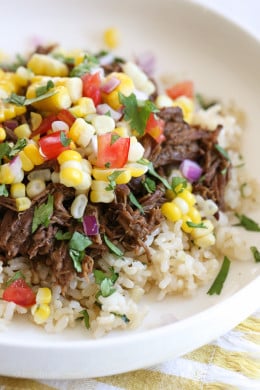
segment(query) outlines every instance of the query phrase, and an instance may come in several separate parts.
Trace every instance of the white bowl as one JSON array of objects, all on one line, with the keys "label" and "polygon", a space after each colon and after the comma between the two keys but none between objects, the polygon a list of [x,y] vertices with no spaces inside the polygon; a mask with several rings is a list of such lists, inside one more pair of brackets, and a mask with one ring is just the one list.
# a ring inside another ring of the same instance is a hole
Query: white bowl
[{"label": "white bowl", "polygon": [[[40,37],[45,42],[57,42],[67,48],[87,48],[91,50],[102,47],[101,33],[106,27],[115,26],[120,30],[122,43],[118,51],[122,56],[130,57],[147,49],[157,54],[159,73],[181,74],[194,80],[196,87],[204,93],[227,102],[234,100],[247,114],[246,134],[243,147],[249,172],[259,178],[260,155],[259,150],[260,141],[259,122],[260,49],[259,42],[236,25],[207,9],[183,0],[153,2],[149,0],[134,0],[122,2],[117,0],[88,2],[81,0],[70,2],[59,0],[54,1],[10,0],[2,5],[0,48],[11,53],[22,52],[28,48],[28,44]],[[208,296],[206,287],[192,298],[171,297],[160,303],[151,296],[147,298],[150,310],[141,328],[134,331],[116,332],[97,340],[88,338],[85,331],[81,329],[68,330],[61,334],[51,335],[21,320],[11,324],[6,332],[0,332],[0,374],[4,375],[37,378],[82,378],[113,374],[149,366],[181,355],[211,341],[226,332],[258,308],[260,291],[260,265],[252,262],[232,263],[231,271],[220,296]],[[258,247],[260,240],[259,233],[251,233],[250,238]]]}]

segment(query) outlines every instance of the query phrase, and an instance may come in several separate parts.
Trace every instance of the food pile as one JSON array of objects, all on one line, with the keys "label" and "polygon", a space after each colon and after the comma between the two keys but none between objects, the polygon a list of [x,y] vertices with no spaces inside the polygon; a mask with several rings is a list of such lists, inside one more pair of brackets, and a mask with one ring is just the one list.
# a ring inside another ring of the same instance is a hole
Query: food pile
[{"label": "food pile", "polygon": [[[37,324],[45,324],[46,330],[61,330],[67,326],[74,326],[78,318],[84,318],[86,327],[101,328],[105,331],[135,323],[137,301],[154,285],[168,293],[191,293],[198,286],[210,280],[219,267],[215,251],[217,247],[215,226],[230,206],[225,197],[226,189],[231,179],[232,160],[227,151],[218,141],[224,126],[220,123],[212,129],[199,124],[197,110],[204,111],[202,99],[195,99],[194,84],[188,80],[177,82],[161,94],[145,66],[117,57],[110,52],[89,53],[84,51],[65,52],[56,46],[44,47],[40,46],[25,60],[19,57],[16,63],[2,64],[0,71],[0,251],[2,286],[2,317],[6,316],[7,305],[12,303],[12,316],[15,310],[31,316]],[[222,266],[222,284],[212,288],[211,293],[220,293],[231,261],[226,256]],[[189,262],[199,269],[198,275],[188,276],[186,267]],[[175,259],[183,266],[177,271],[167,262]],[[246,215],[238,215],[241,221]]]}]

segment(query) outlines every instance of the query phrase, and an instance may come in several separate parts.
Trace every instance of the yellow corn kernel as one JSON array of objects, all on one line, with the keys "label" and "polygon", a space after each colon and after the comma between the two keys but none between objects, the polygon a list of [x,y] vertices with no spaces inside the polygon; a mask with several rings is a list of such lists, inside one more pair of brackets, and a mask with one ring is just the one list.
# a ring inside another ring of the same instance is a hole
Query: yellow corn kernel
[{"label": "yellow corn kernel", "polygon": [[36,296],[36,303],[39,304],[49,304],[51,301],[52,297],[52,293],[50,289],[46,287],[42,287],[38,289]]},{"label": "yellow corn kernel", "polygon": [[16,115],[15,106],[12,104],[7,104],[9,103],[5,104],[4,109],[4,120],[6,120],[14,118]]},{"label": "yellow corn kernel", "polygon": [[91,202],[96,203],[111,203],[114,199],[115,196],[113,191],[98,191],[92,190],[90,193],[90,198]]},{"label": "yellow corn kernel", "polygon": [[76,161],[80,162],[82,160],[82,156],[77,151],[71,150],[65,150],[59,155],[57,159],[60,165],[64,163],[64,162],[71,161]]},{"label": "yellow corn kernel", "polygon": [[14,176],[10,168],[9,162],[0,166],[0,183],[3,184],[9,184],[13,183],[14,179]]},{"label": "yellow corn kernel", "polygon": [[76,196],[71,205],[70,211],[73,218],[78,219],[83,217],[85,209],[87,205],[88,199],[86,195],[84,194],[80,194]]},{"label": "yellow corn kernel", "polygon": [[69,94],[71,99],[72,103],[76,103],[82,96],[82,90],[83,86],[82,79],[78,77],[63,77],[53,81],[56,86],[60,86],[61,85],[67,88]]},{"label": "yellow corn kernel", "polygon": [[69,111],[75,116],[79,118],[83,118],[87,116],[88,115],[96,113],[96,109],[94,103],[92,99],[87,97],[81,97],[77,102],[77,104],[70,108]]},{"label": "yellow corn kernel", "polygon": [[136,137],[135,136],[131,136],[130,139],[130,145],[128,155],[128,161],[131,162],[135,162],[141,159],[143,159],[142,158],[144,154],[144,149],[143,145],[139,142],[138,142]]},{"label": "yellow corn kernel", "polygon": [[194,205],[196,202],[195,196],[189,191],[186,189],[185,188],[182,192],[178,193],[178,197],[179,197],[186,201],[186,203],[190,206],[194,206]]},{"label": "yellow corn kernel", "polygon": [[194,111],[194,104],[193,100],[186,97],[186,96],[182,96],[174,100],[172,105],[175,106],[179,107],[182,109],[184,121],[188,122],[186,123],[191,123],[192,118]]},{"label": "yellow corn kernel", "polygon": [[177,205],[172,202],[167,202],[163,204],[161,208],[162,214],[168,219],[173,222],[175,222],[181,219],[182,218],[182,214],[180,209]]},{"label": "yellow corn kernel", "polygon": [[16,198],[16,207],[18,212],[24,211],[30,208],[31,204],[31,200],[27,197],[18,197],[20,198]]},{"label": "yellow corn kernel", "polygon": [[118,29],[114,27],[113,27],[106,29],[104,32],[104,41],[107,46],[111,49],[113,49],[117,47],[119,45],[120,37]]},{"label": "yellow corn kernel", "polygon": [[195,245],[196,245],[202,248],[206,248],[210,246],[214,245],[216,240],[214,234],[212,233],[210,233],[206,235],[195,239],[194,241]]},{"label": "yellow corn kernel", "polygon": [[171,107],[173,103],[172,99],[169,96],[165,95],[158,95],[155,101],[156,106],[160,109],[166,107]]},{"label": "yellow corn kernel", "polygon": [[32,130],[33,131],[39,127],[42,121],[42,117],[39,113],[33,112],[30,113],[30,114]]},{"label": "yellow corn kernel", "polygon": [[124,137],[128,137],[129,135],[127,127],[119,126],[120,127],[115,127],[114,132],[118,134],[119,136]]},{"label": "yellow corn kernel", "polygon": [[24,114],[26,111],[26,107],[24,106],[15,106],[17,105],[14,106],[15,112],[15,116],[19,116]]},{"label": "yellow corn kernel", "polygon": [[42,192],[45,190],[46,186],[45,182],[43,180],[39,179],[34,179],[28,182],[26,189],[27,196],[31,199],[32,199],[37,196]]},{"label": "yellow corn kernel", "polygon": [[194,207],[190,207],[190,208],[187,215],[188,215],[188,216],[191,220],[192,222],[197,224],[201,222],[201,216],[199,210]]},{"label": "yellow corn kernel", "polygon": [[0,128],[0,142],[4,141],[6,138],[6,134],[5,130],[1,127]]},{"label": "yellow corn kernel", "polygon": [[94,127],[86,122],[85,120],[81,118],[77,118],[72,125],[69,131],[69,132],[68,136],[75,142],[79,145],[85,147],[88,145],[95,131]]},{"label": "yellow corn kernel", "polygon": [[18,198],[25,197],[26,193],[25,191],[26,187],[25,184],[21,183],[12,183],[10,187],[10,194],[12,198]]},{"label": "yellow corn kernel", "polygon": [[169,200],[173,200],[176,196],[175,192],[169,189],[167,189],[165,193],[166,198]]},{"label": "yellow corn kernel", "polygon": [[202,222],[204,226],[204,228],[193,228],[191,234],[194,239],[197,239],[207,235],[212,232],[213,232],[214,228],[214,227],[211,221],[206,219],[207,220],[202,220]]},{"label": "yellow corn kernel", "polygon": [[191,218],[187,215],[183,215],[182,218],[182,222],[183,220],[181,227],[183,231],[187,233],[191,233],[193,229],[192,227],[188,226],[187,222],[192,222]]},{"label": "yellow corn kernel", "polygon": [[22,66],[21,66],[19,67],[18,67],[15,73],[15,79],[17,84],[22,87],[26,87],[33,76],[33,72],[29,69]]},{"label": "yellow corn kernel", "polygon": [[43,304],[37,305],[32,306],[31,311],[35,322],[40,325],[46,322],[50,315],[50,307],[48,304],[44,303]]},{"label": "yellow corn kernel", "polygon": [[21,161],[22,165],[22,169],[26,172],[27,172],[31,171],[34,167],[34,165],[30,159],[24,152],[25,151],[20,151],[19,154]]},{"label": "yellow corn kernel", "polygon": [[27,67],[28,69],[32,70],[34,74],[39,75],[53,76],[52,77],[58,76],[63,77],[68,75],[68,68],[65,64],[58,60],[48,55],[40,54],[36,53],[34,54],[33,54],[28,62]]},{"label": "yellow corn kernel", "polygon": [[130,170],[131,176],[134,177],[139,177],[145,174],[148,170],[148,166],[142,164],[136,163],[129,163],[124,166],[128,169],[126,170]]},{"label": "yellow corn kernel", "polygon": [[[32,106],[41,111],[55,112],[59,111],[63,109],[68,109],[71,105],[71,101],[70,96],[66,87],[65,87],[61,85],[53,88],[54,92],[55,93],[51,96],[40,101],[33,103],[32,102]],[[35,98],[36,94],[36,88],[37,88],[42,85],[40,84],[31,84],[28,88],[26,93],[26,97],[30,99],[31,98]]]},{"label": "yellow corn kernel", "polygon": [[40,153],[38,147],[33,143],[29,143],[24,147],[23,151],[27,157],[31,160],[34,165],[40,165],[45,161],[41,154]]},{"label": "yellow corn kernel", "polygon": [[65,168],[61,167],[60,174],[60,183],[61,183],[68,187],[73,187],[77,186],[82,182],[83,178],[83,173],[79,170],[72,167],[67,167]]},{"label": "yellow corn kernel", "polygon": [[117,72],[112,72],[106,79],[107,81],[112,78],[116,77],[120,82],[120,83],[111,93],[107,94],[103,92],[102,95],[103,101],[109,105],[114,109],[117,110],[122,106],[119,100],[118,92],[121,92],[123,95],[128,96],[134,91],[134,84],[131,78],[124,73],[122,71],[121,73]]},{"label": "yellow corn kernel", "polygon": [[187,202],[183,199],[178,196],[173,200],[173,203],[177,205],[180,209],[183,215],[187,214],[189,210],[189,206]]},{"label": "yellow corn kernel", "polygon": [[19,126],[17,126],[14,130],[14,132],[18,138],[30,138],[31,132],[29,125],[25,123],[26,124],[23,124]]},{"label": "yellow corn kernel", "polygon": [[78,194],[83,193],[84,193],[91,187],[92,179],[90,174],[84,171],[82,171],[83,178],[82,181],[79,185],[75,186],[75,188]]},{"label": "yellow corn kernel", "polygon": [[128,169],[122,170],[124,169],[103,169],[95,168],[92,170],[92,174],[93,176],[96,180],[105,181],[109,182],[109,176],[113,174],[115,172],[122,172],[115,180],[116,183],[119,184],[124,184],[128,183],[131,179],[131,171]]}]

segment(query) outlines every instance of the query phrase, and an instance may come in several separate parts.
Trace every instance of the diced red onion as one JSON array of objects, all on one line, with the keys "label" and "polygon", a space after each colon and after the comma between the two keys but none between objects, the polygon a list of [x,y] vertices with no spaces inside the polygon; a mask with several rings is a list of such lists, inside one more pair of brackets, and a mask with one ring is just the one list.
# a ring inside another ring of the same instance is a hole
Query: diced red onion
[{"label": "diced red onion", "polygon": [[55,132],[58,131],[69,131],[69,127],[67,123],[63,121],[58,121],[60,120],[52,122],[51,126],[53,131]]},{"label": "diced red onion", "polygon": [[104,115],[108,113],[109,112],[112,118],[116,121],[118,121],[122,116],[122,112],[118,111],[115,110],[111,108],[108,104],[104,103],[105,104],[101,104],[96,107],[97,113],[100,115]]},{"label": "diced red onion", "polygon": [[116,77],[112,77],[102,85],[101,90],[107,94],[111,92],[119,85],[121,81],[117,78]]},{"label": "diced red onion", "polygon": [[182,174],[189,182],[193,182],[199,179],[202,173],[202,169],[199,164],[191,160],[187,159],[184,159],[180,165],[180,170]]},{"label": "diced red onion", "polygon": [[6,122],[5,120],[3,124],[4,126],[5,127],[6,127],[12,130],[14,130],[18,125],[18,121],[16,120],[6,120]]},{"label": "diced red onion", "polygon": [[20,176],[22,168],[22,163],[19,155],[17,155],[10,161],[9,165],[13,175],[15,178]]},{"label": "diced red onion", "polygon": [[112,63],[114,59],[114,55],[111,53],[107,53],[107,54],[99,58],[99,62],[101,66],[104,66]]},{"label": "diced red onion", "polygon": [[150,52],[144,52],[136,57],[136,63],[147,75],[151,77],[154,73],[156,64],[156,59],[154,55]]},{"label": "diced red onion", "polygon": [[98,234],[99,230],[99,229],[96,217],[93,215],[88,215],[83,217],[83,227],[84,231],[87,236],[90,236]]}]

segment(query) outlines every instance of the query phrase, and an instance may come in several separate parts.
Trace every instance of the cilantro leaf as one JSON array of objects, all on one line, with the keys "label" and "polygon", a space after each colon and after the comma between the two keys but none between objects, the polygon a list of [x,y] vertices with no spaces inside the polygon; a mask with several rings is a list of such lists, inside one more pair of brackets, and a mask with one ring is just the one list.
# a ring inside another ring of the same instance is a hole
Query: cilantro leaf
[{"label": "cilantro leaf", "polygon": [[128,196],[129,196],[129,199],[131,203],[137,207],[141,213],[142,214],[144,214],[144,210],[142,206],[138,201],[135,196],[131,191]]},{"label": "cilantro leaf", "polygon": [[145,177],[145,181],[144,179],[143,184],[145,188],[148,193],[152,193],[155,192],[156,188],[156,184],[154,180],[150,179],[149,177]]},{"label": "cilantro leaf", "polygon": [[207,226],[204,225],[203,222],[199,223],[195,223],[191,221],[187,221],[186,223],[189,227],[194,228],[202,228],[207,229]]},{"label": "cilantro leaf", "polygon": [[103,297],[107,297],[113,294],[116,290],[117,289],[113,288],[113,283],[110,278],[106,278],[101,282],[100,287],[101,294]]},{"label": "cilantro leaf", "polygon": [[4,156],[8,156],[9,153],[11,149],[10,145],[6,142],[4,142],[0,144],[0,159],[1,161]]},{"label": "cilantro leaf", "polygon": [[9,158],[13,157],[19,153],[27,144],[27,140],[25,138],[21,138],[20,140],[19,138],[15,145],[11,148],[7,154],[8,159]]},{"label": "cilantro leaf", "polygon": [[119,92],[119,99],[120,103],[124,106],[124,119],[130,122],[131,128],[137,132],[141,137],[144,133],[149,115],[153,112],[158,112],[157,107],[149,100],[142,102],[138,103],[135,95],[133,92],[130,96],[126,96]]},{"label": "cilantro leaf", "polygon": [[8,103],[12,103],[19,106],[25,106],[30,105],[37,102],[41,101],[50,97],[56,94],[58,92],[54,89],[53,89],[39,96],[37,96],[33,98],[27,98],[24,96],[18,95],[15,93],[11,93],[9,97],[7,99],[3,100]]},{"label": "cilantro leaf", "polygon": [[5,184],[1,184],[0,187],[0,196],[8,197],[9,194]]},{"label": "cilantro leaf", "polygon": [[246,230],[251,231],[260,232],[260,228],[259,224],[250,218],[243,214],[241,214],[235,213],[236,217],[239,219],[240,223],[239,223],[234,226],[241,226],[245,228]]},{"label": "cilantro leaf", "polygon": [[89,315],[86,309],[83,310],[78,313],[82,314],[82,317],[77,318],[79,319],[83,319],[84,321],[85,326],[88,330],[90,327]]},{"label": "cilantro leaf", "polygon": [[62,145],[65,146],[65,147],[70,145],[71,141],[71,139],[67,137],[66,133],[64,131],[60,131],[60,140]]},{"label": "cilantro leaf", "polygon": [[221,293],[223,286],[228,274],[231,262],[230,261],[227,256],[225,256],[220,270],[214,281],[212,285],[208,291],[207,294],[211,295],[215,294],[219,295]]},{"label": "cilantro leaf", "polygon": [[64,233],[60,230],[59,229],[55,235],[55,239],[60,240],[70,240],[72,236],[73,235],[69,232],[66,232]]},{"label": "cilantro leaf", "polygon": [[111,140],[110,144],[112,145],[121,137],[117,134],[112,134],[111,136]]},{"label": "cilantro leaf", "polygon": [[32,233],[34,233],[40,225],[42,225],[46,227],[48,227],[50,222],[50,219],[53,213],[53,196],[49,194],[48,197],[47,203],[45,203],[35,208],[34,213],[32,224]]},{"label": "cilantro leaf", "polygon": [[96,57],[89,54],[85,54],[85,56],[83,60],[79,65],[74,67],[70,73],[70,77],[80,77],[89,72],[90,72],[90,70],[96,67],[99,63],[98,59]]},{"label": "cilantro leaf", "polygon": [[77,232],[74,232],[69,242],[69,254],[73,261],[74,267],[78,273],[82,271],[82,260],[84,259],[85,255],[85,249],[92,244],[92,242],[89,238],[89,237],[82,234],[76,231]]},{"label": "cilantro leaf", "polygon": [[260,252],[257,248],[256,246],[251,246],[250,249],[254,257],[255,261],[256,262],[260,262]]},{"label": "cilantro leaf", "polygon": [[25,277],[24,275],[21,271],[17,271],[12,277],[7,280],[6,285],[7,287],[11,285],[14,281],[20,279],[24,279],[25,281]]},{"label": "cilantro leaf", "polygon": [[21,66],[25,66],[26,64],[26,60],[19,54],[16,55],[16,60],[12,63],[0,63],[0,68],[4,69],[6,71],[14,72]]},{"label": "cilantro leaf", "polygon": [[116,170],[112,172],[113,173],[108,176],[109,183],[107,187],[105,187],[105,190],[108,191],[113,191],[116,187],[116,179],[125,171],[123,170],[119,170],[121,171]]},{"label": "cilantro leaf", "polygon": [[110,313],[116,316],[121,318],[126,324],[130,322],[130,319],[125,315],[127,314],[121,314],[114,312],[112,312]]},{"label": "cilantro leaf", "polygon": [[40,86],[35,90],[36,96],[37,97],[41,96],[45,94],[51,89],[54,87],[54,84],[52,80],[48,80],[48,82],[44,85]]},{"label": "cilantro leaf", "polygon": [[104,233],[104,240],[107,246],[110,250],[113,253],[117,256],[119,257],[123,256],[123,252],[114,244],[110,241],[106,235]]},{"label": "cilantro leaf", "polygon": [[105,274],[103,271],[99,270],[94,270],[93,275],[94,273],[95,282],[100,286],[100,290],[97,295],[97,297],[101,295],[104,297],[107,297],[114,293],[117,290],[113,287],[118,277],[118,274],[114,272],[114,268],[110,268],[111,274],[110,276]]},{"label": "cilantro leaf", "polygon": [[159,175],[155,170],[153,166],[152,162],[149,161],[145,159],[141,159],[137,161],[137,162],[143,165],[147,165],[149,174],[155,177],[163,183],[163,184],[166,188],[171,190],[172,188],[166,179]]},{"label": "cilantro leaf", "polygon": [[186,179],[182,177],[177,176],[172,178],[171,188],[173,192],[177,195],[183,191],[187,186],[187,181]]},{"label": "cilantro leaf", "polygon": [[202,108],[206,110],[207,109],[213,106],[218,103],[218,102],[214,100],[210,101],[208,101],[200,94],[196,94],[196,98],[198,102],[201,107]]},{"label": "cilantro leaf", "polygon": [[75,63],[75,61],[73,57],[69,57],[65,56],[61,53],[52,53],[51,56],[56,59],[68,65],[74,65]]},{"label": "cilantro leaf", "polygon": [[215,148],[226,160],[230,161],[230,158],[227,151],[218,144],[215,144]]}]

